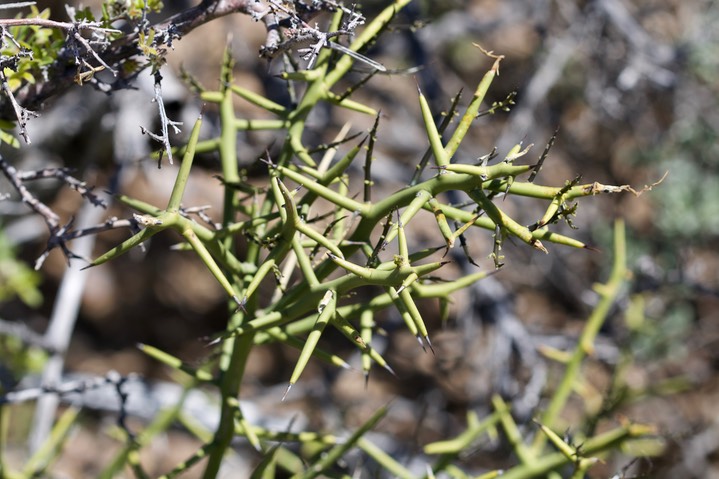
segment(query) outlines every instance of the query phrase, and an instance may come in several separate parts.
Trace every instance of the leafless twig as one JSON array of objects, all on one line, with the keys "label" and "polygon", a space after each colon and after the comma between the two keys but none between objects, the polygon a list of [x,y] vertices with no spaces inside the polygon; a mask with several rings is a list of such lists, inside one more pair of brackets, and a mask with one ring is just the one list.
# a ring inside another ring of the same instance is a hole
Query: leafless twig
[{"label": "leafless twig", "polygon": [[[42,375],[42,384],[52,386],[61,383],[65,357],[74,329],[88,277],[88,273],[76,268],[68,267],[65,271],[55,299],[48,327],[45,332],[45,338],[48,344],[52,345],[54,352],[45,363]],[[38,399],[28,442],[32,451],[37,451],[50,432],[56,415],[59,398],[57,394],[48,394]],[[52,247],[52,241],[56,241],[63,250],[70,264],[71,257],[91,256],[96,236],[89,236],[78,239],[73,246],[79,254],[75,255],[67,249],[63,235],[70,230],[72,221],[51,237],[48,248]],[[77,214],[79,227],[83,228],[99,222],[104,212],[88,203],[84,203]]]},{"label": "leafless twig", "polygon": [[107,206],[104,200],[93,193],[94,187],[88,187],[86,183],[77,179],[70,175],[70,169],[66,168],[43,168],[45,169],[23,172],[17,172],[18,179],[24,182],[48,178],[55,178],[60,179],[73,189],[79,193],[94,205],[104,208]]},{"label": "leafless twig", "polygon": [[83,237],[100,233],[106,231],[123,228],[129,228],[132,234],[136,234],[140,230],[137,220],[133,219],[118,219],[114,217],[108,219],[103,223],[98,225],[79,229],[72,229],[73,221],[72,220],[52,234],[48,241],[46,248],[36,261],[35,269],[39,270],[47,257],[54,248],[60,247],[67,259],[75,258],[90,262],[87,258],[76,254],[67,247],[67,243],[73,240]]},{"label": "leafless twig", "polygon": [[48,240],[46,248],[36,261],[34,266],[35,270],[39,270],[42,266],[52,250],[58,247],[61,249],[69,265],[70,259],[80,259],[85,261],[89,261],[88,259],[74,253],[68,248],[65,237],[67,233],[71,228],[74,222],[74,218],[72,218],[64,225],[50,230],[50,236]]},{"label": "leafless twig", "polygon": [[12,392],[0,396],[0,405],[5,404],[15,404],[35,400],[45,395],[49,394],[66,395],[74,393],[81,393],[99,388],[108,384],[119,386],[130,378],[124,377],[114,371],[110,371],[105,376],[78,380],[70,381],[57,385],[44,385]]},{"label": "leafless twig", "polygon": [[[169,127],[172,127],[175,135],[182,131],[177,127],[183,123],[168,119],[166,112],[162,95],[162,90],[161,85],[162,77],[159,71],[154,73],[154,96],[153,101],[157,103],[160,117],[161,134],[156,134],[141,126],[142,133],[148,135],[155,140],[163,144],[164,150],[167,155],[170,165],[173,165],[172,149],[169,138]],[[162,154],[158,160],[158,167],[160,169]]]},{"label": "leafless twig", "polygon": [[66,242],[89,233],[85,231],[72,232],[73,219],[61,226],[59,217],[52,209],[37,198],[28,190],[23,182],[46,178],[57,178],[61,179],[87,199],[95,206],[106,207],[105,201],[93,193],[91,188],[84,183],[69,175],[68,170],[61,168],[50,168],[26,172],[19,171],[0,155],[0,169],[21,197],[21,200],[37,213],[43,217],[50,233],[46,248],[36,261],[35,266],[36,270],[40,269],[51,251],[57,247],[61,248],[68,261],[72,258],[85,259],[71,251]]},{"label": "leafless twig", "polygon": [[34,5],[37,3],[34,1],[29,1],[25,2],[17,2],[1,5],[0,6],[0,10],[8,9],[21,8],[27,7],[30,6]]},{"label": "leafless twig", "polygon": [[203,221],[216,231],[219,231],[222,227],[222,225],[213,221],[211,217],[205,212],[212,207],[209,205],[204,205],[202,206],[193,207],[185,208],[181,208],[180,213],[184,216],[188,216],[191,214],[195,214]]},{"label": "leafless twig", "polygon": [[20,134],[28,145],[31,143],[26,127],[30,118],[39,116],[39,114],[23,107],[19,104],[10,88],[6,77],[1,68],[0,71],[0,83],[2,90],[9,100],[13,108],[17,120],[20,127]]},{"label": "leafless twig", "polygon": [[[307,11],[297,10],[299,2],[292,8],[284,3],[277,0],[270,0],[268,10],[260,17],[267,26],[268,34],[265,45],[260,50],[261,56],[271,59],[290,50],[294,50],[299,53],[302,59],[308,61],[307,69],[312,69],[322,48],[328,48],[336,50],[370,66],[379,71],[387,71],[383,65],[332,40],[341,36],[352,36],[356,28],[365,23],[365,18],[357,12],[338,5],[334,2],[322,2],[326,10],[341,9],[350,16],[341,29],[331,32],[324,32],[317,27],[309,25],[305,19],[310,14],[316,13],[321,7]],[[284,26],[284,41],[280,33],[280,28]]]},{"label": "leafless twig", "polygon": [[[175,38],[180,38],[196,28],[219,17],[234,13],[242,13],[254,16],[266,10],[266,4],[253,0],[203,0],[200,4],[170,17],[151,26],[157,33],[156,38],[168,44]],[[23,105],[28,110],[39,109],[43,102],[65,90],[77,82],[77,65],[67,64],[64,59],[59,59],[48,68],[53,71],[53,81],[22,87],[14,92],[14,96],[7,103],[0,97],[0,118],[17,118],[15,104]],[[124,36],[110,43],[102,53],[100,67],[113,69],[123,61],[141,53],[137,43],[139,32]],[[97,24],[89,22],[72,23],[55,21],[37,18],[20,18],[18,19],[0,19],[0,27],[32,25],[48,28],[55,28],[69,32],[75,29],[82,31],[93,31],[106,34],[118,32],[116,30],[100,28]]]},{"label": "leafless twig", "polygon": [[40,18],[15,18],[9,19],[5,18],[0,20],[0,27],[29,26],[38,26],[48,28],[57,28],[62,30],[71,31],[75,29],[79,30],[98,31],[106,33],[122,33],[121,31],[114,29],[102,28],[97,22],[76,22],[78,23],[62,22]]},{"label": "leafless twig", "polygon": [[55,231],[59,226],[59,217],[50,208],[35,197],[25,186],[20,178],[18,170],[11,165],[0,155],[0,168],[8,180],[20,195],[23,202],[44,218],[46,223],[51,231]]},{"label": "leafless twig", "polygon": [[116,229],[125,228],[130,229],[131,233],[134,234],[140,231],[137,220],[131,219],[120,219],[113,217],[108,219],[103,223],[98,225],[75,230],[70,231],[64,236],[64,240],[67,241],[90,235],[95,235],[99,233]]},{"label": "leafless twig", "polygon": [[15,70],[19,59],[23,57],[32,56],[32,52],[24,49],[14,37],[6,29],[10,27],[21,26],[39,26],[49,28],[57,28],[67,31],[67,43],[70,50],[74,52],[75,62],[77,66],[77,73],[76,78],[81,79],[89,71],[91,75],[97,70],[80,57],[79,50],[74,45],[79,44],[100,64],[100,68],[107,69],[115,75],[118,74],[112,67],[102,60],[89,43],[79,32],[85,30],[100,32],[104,35],[111,33],[121,33],[119,30],[101,28],[98,23],[84,21],[68,23],[39,18],[17,18],[15,19],[0,19],[0,28],[2,44],[5,45],[5,39],[9,39],[19,51],[16,55],[2,57],[0,72],[0,82],[3,92],[10,102],[14,111],[14,115],[20,126],[20,133],[27,144],[31,143],[26,127],[30,118],[39,116],[34,112],[21,106],[9,86],[6,76],[3,71],[5,67]]}]

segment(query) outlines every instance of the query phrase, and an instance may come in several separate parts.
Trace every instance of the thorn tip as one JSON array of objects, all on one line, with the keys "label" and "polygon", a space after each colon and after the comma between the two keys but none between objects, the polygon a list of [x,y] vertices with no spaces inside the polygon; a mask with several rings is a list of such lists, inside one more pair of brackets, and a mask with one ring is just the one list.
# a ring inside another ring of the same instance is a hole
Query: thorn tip
[{"label": "thorn tip", "polygon": [[424,335],[424,340],[425,340],[433,355],[436,356],[436,354],[432,344],[428,335],[426,335],[425,337]]},{"label": "thorn tip", "polygon": [[426,349],[425,344],[422,338],[419,333],[416,336],[416,338],[419,344],[422,348],[425,353],[426,353],[427,350]]},{"label": "thorn tip", "polygon": [[287,388],[284,394],[283,393],[282,401],[284,402],[293,385],[293,383],[289,383]]}]

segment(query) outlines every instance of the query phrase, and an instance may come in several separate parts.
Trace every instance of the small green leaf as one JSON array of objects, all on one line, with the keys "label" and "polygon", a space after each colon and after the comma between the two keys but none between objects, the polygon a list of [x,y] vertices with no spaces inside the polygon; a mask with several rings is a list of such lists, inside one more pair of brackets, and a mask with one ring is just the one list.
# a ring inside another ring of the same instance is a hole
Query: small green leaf
[{"label": "small green leaf", "polygon": [[76,9],[75,14],[75,20],[80,21],[95,22],[95,18],[89,6],[84,8],[80,8]]},{"label": "small green leaf", "polygon": [[19,148],[20,144],[18,139],[10,133],[5,131],[0,131],[0,143],[5,143],[14,148]]}]

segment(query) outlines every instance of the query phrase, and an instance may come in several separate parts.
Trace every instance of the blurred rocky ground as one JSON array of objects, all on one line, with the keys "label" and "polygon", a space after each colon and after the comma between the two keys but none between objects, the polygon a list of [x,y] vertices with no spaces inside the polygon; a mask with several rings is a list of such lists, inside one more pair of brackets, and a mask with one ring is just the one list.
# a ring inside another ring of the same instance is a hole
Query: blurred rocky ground
[{"label": "blurred rocky ground", "polygon": [[[485,285],[458,295],[447,326],[439,323],[435,304],[423,304],[438,355],[425,354],[410,335],[392,329],[398,318],[387,317],[386,355],[399,378],[374,372],[366,388],[358,370],[337,372],[312,363],[286,403],[279,405],[296,353],[276,346],[259,348],[250,364],[245,399],[265,407],[302,412],[306,425],[321,430],[355,427],[379,406],[393,400],[392,412],[379,428],[386,450],[421,469],[421,445],[461,433],[465,410],[489,411],[488,397],[497,391],[522,397],[534,374],[523,354],[541,344],[570,349],[596,299],[591,286],[606,279],[611,263],[611,231],[614,218],[626,218],[633,281],[623,300],[640,293],[647,315],[639,334],[630,334],[622,307],[616,309],[602,332],[597,354],[587,366],[587,377],[598,392],[605,390],[622,351],[630,351],[635,362],[627,381],[647,394],[621,413],[633,420],[657,424],[669,445],[661,456],[631,464],[624,477],[719,477],[716,459],[719,448],[717,365],[719,361],[719,81],[719,6],[711,0],[599,0],[583,1],[454,0],[445,2],[415,1],[400,14],[390,30],[368,55],[400,73],[375,76],[356,97],[383,112],[373,171],[377,194],[407,183],[427,145],[417,101],[417,85],[428,98],[434,112],[446,111],[453,96],[463,88],[465,102],[491,63],[472,43],[505,56],[486,105],[517,92],[513,109],[480,118],[458,156],[461,162],[472,162],[497,147],[501,158],[514,143],[536,144],[528,157],[537,158],[556,129],[559,133],[538,181],[559,186],[581,174],[583,181],[632,185],[638,190],[668,174],[660,185],[638,197],[629,194],[581,200],[574,235],[601,250],[597,253],[553,246],[545,257],[520,244],[505,245],[506,266]],[[137,251],[89,272],[65,369],[83,374],[138,373],[152,381],[168,380],[166,370],[136,350],[135,343],[149,343],[193,363],[211,354],[201,339],[224,328],[225,296],[201,263],[189,255],[169,249],[179,238],[160,235],[153,239],[146,252]],[[86,88],[71,90],[29,124],[34,144],[17,152],[3,152],[25,169],[45,165],[67,165],[100,190],[110,188],[155,204],[166,202],[176,172],[168,165],[159,170],[148,154],[159,147],[140,134],[140,126],[152,127],[155,110],[149,73],[139,87],[109,97]],[[275,75],[282,66],[257,57],[265,36],[263,26],[237,14],[205,25],[175,44],[163,73],[170,116],[185,121],[184,132],[172,139],[180,145],[201,104],[179,78],[181,67],[211,89],[217,86],[222,50],[231,43],[237,82],[286,105],[291,100]],[[66,259],[56,250],[41,269],[43,304],[36,310],[17,301],[0,304],[0,317],[44,332],[66,265]],[[6,201],[0,204],[3,230],[31,265],[44,248],[45,224]],[[221,210],[217,157],[201,157],[189,183],[187,206],[212,205],[211,214]],[[330,141],[347,121],[354,132],[368,129],[374,119],[327,110],[310,117],[307,141]],[[250,169],[252,181],[263,182],[264,172],[256,158],[282,139],[261,131],[240,134],[239,161]],[[39,193],[66,219],[77,214],[81,201],[75,193],[46,184]],[[508,458],[500,445],[483,444],[465,460],[468,470],[497,467]],[[469,249],[484,268],[491,268],[491,236],[475,230],[467,235]],[[71,477],[92,477],[100,457],[66,456]],[[529,225],[541,214],[530,202],[509,200],[502,205]],[[410,236],[417,247],[440,244],[431,229],[413,222]],[[631,462],[620,458],[597,467],[591,477],[611,477]],[[127,236],[123,231],[99,235],[94,254],[106,251]],[[358,364],[350,348],[341,339],[328,337],[324,345]],[[369,18],[387,2],[366,0],[361,7]],[[82,432],[82,447],[93,447],[96,424]],[[205,137],[217,132],[216,114],[208,110]],[[190,453],[179,430],[173,438],[182,459]],[[559,369],[533,358],[541,373],[553,378]],[[238,100],[237,108],[250,119],[263,113]],[[681,385],[668,393],[652,389],[669,378]],[[126,218],[130,212],[113,204],[105,214]],[[52,3],[55,17],[64,18],[61,2],[38,2],[39,6]],[[489,319],[500,308],[505,330]],[[119,185],[109,184],[119,168],[123,169]],[[360,165],[353,189],[361,188]],[[541,397],[532,398],[529,406],[541,405]]]}]

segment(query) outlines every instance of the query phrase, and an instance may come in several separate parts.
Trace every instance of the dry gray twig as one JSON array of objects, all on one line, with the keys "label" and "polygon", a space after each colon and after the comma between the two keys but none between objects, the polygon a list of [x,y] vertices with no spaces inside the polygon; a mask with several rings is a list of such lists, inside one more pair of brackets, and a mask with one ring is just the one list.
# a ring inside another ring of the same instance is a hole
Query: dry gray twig
[{"label": "dry gray twig", "polygon": [[[49,326],[45,334],[46,343],[52,347],[55,353],[51,355],[46,364],[43,373],[42,384],[46,386],[59,385],[64,367],[64,355],[70,343],[70,339],[73,333],[88,273],[77,268],[67,268],[65,272],[56,297]],[[51,430],[59,400],[56,394],[42,396],[38,401],[29,441],[31,450],[35,451],[40,446]],[[78,215],[78,222],[81,228],[98,222],[103,211],[88,203],[84,203]],[[74,244],[77,254],[71,253],[75,257],[88,256],[92,254],[96,236],[90,235],[78,239]],[[70,261],[64,239],[59,244]]]},{"label": "dry gray twig", "polygon": [[[172,147],[169,138],[169,129],[171,126],[175,134],[178,134],[182,131],[177,127],[183,123],[171,120],[167,116],[162,93],[162,87],[161,85],[162,77],[159,71],[154,72],[154,96],[153,101],[157,104],[160,118],[160,123],[161,133],[158,135],[141,126],[142,133],[146,134],[156,141],[162,143],[164,151],[167,155],[170,165],[173,165]],[[158,168],[161,167],[162,154],[158,159]]]},{"label": "dry gray twig", "polygon": [[29,191],[20,178],[20,172],[8,162],[5,158],[0,155],[0,169],[8,180],[19,194],[23,202],[24,202],[37,213],[43,217],[51,232],[56,231],[59,227],[59,216],[46,205],[39,200]]}]

